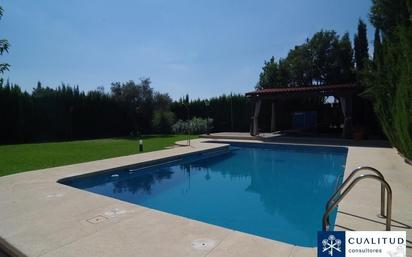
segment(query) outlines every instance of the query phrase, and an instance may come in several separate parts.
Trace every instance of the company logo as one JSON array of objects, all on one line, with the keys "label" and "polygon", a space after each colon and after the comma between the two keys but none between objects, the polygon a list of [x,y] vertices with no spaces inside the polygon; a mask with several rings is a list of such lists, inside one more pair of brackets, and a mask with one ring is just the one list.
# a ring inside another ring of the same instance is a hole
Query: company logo
[{"label": "company logo", "polygon": [[336,231],[328,231],[326,232],[318,232],[318,240],[317,257],[340,257],[344,256],[349,257],[385,257],[389,256],[394,257],[406,257],[406,231]]},{"label": "company logo", "polygon": [[341,250],[341,241],[340,239],[336,239],[334,235],[329,235],[328,239],[326,239],[322,240],[323,248],[323,252],[327,251],[329,255],[333,256],[333,251],[335,250],[339,252],[343,252]]},{"label": "company logo", "polygon": [[335,231],[332,231],[328,232],[318,232],[318,257],[338,257],[345,256],[345,242],[346,244],[345,236],[345,232],[341,231],[333,232]]}]

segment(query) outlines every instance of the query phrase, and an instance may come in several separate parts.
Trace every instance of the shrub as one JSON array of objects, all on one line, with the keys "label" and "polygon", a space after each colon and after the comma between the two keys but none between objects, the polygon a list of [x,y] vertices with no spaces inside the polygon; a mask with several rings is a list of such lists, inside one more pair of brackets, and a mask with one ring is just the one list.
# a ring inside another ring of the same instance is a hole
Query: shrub
[{"label": "shrub", "polygon": [[175,121],[175,114],[170,111],[155,111],[153,115],[153,120],[152,122],[154,130],[156,133],[165,134],[170,134],[172,131],[172,125]]},{"label": "shrub", "polygon": [[173,132],[176,133],[180,133],[197,134],[206,133],[207,131],[211,131],[213,128],[213,119],[204,119],[195,117],[191,120],[187,121],[178,120],[172,127]]}]

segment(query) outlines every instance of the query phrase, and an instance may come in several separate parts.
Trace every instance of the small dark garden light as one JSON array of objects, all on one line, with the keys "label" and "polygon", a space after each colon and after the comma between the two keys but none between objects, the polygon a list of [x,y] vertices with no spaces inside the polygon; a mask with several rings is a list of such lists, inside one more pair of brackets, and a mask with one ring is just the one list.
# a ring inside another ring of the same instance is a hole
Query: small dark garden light
[{"label": "small dark garden light", "polygon": [[139,152],[143,152],[144,148],[143,150],[143,140],[141,139],[139,139],[138,143],[139,141]]}]

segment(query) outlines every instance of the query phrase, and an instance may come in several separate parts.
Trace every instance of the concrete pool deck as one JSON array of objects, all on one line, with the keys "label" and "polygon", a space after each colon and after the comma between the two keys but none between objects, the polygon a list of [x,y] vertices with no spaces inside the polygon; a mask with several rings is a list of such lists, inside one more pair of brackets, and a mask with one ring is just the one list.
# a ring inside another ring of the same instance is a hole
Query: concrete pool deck
[{"label": "concrete pool deck", "polygon": [[[191,146],[186,146],[158,151],[28,172],[8,176],[0,177],[0,247],[17,256],[90,257],[126,257],[131,256],[158,257],[205,256],[212,257],[235,256],[277,256],[282,257],[303,256],[307,257],[316,256],[316,248],[304,248],[196,221],[106,197],[56,183],[58,179],[140,163],[149,162],[158,159],[224,147],[225,145],[213,143],[205,143],[206,139],[191,140]],[[406,256],[412,256],[412,203],[412,167],[404,162],[393,148],[357,147],[349,146],[345,172],[345,177],[355,168],[362,165],[373,166],[381,171],[393,189],[393,218],[392,229],[407,231],[408,247]],[[380,187],[377,182],[363,181],[339,205],[336,229],[371,230],[384,230],[384,219],[378,217],[380,205]]]}]

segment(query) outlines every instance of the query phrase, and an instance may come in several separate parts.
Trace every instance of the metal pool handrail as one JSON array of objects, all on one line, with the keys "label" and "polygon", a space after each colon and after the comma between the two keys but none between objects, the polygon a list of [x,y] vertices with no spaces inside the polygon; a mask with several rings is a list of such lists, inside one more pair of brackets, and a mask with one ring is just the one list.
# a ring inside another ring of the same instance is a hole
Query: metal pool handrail
[{"label": "metal pool handrail", "polygon": [[[336,190],[332,196],[331,196],[326,205],[326,210],[329,208],[335,199],[339,194],[342,190],[350,181],[356,174],[363,170],[367,170],[373,172],[378,176],[385,180],[385,179],[381,172],[376,169],[372,167],[365,166],[361,166],[352,171],[351,173],[346,179]],[[381,187],[381,210],[380,215],[385,218],[384,208],[385,210],[385,188],[382,184]],[[361,174],[364,175],[366,174]]]},{"label": "metal pool handrail", "polygon": [[323,231],[327,231],[328,227],[328,218],[331,213],[335,208],[356,184],[362,180],[371,178],[372,179],[378,180],[381,184],[381,185],[385,187],[387,193],[386,216],[386,230],[389,231],[391,230],[391,225],[392,203],[392,190],[389,184],[381,177],[377,175],[371,174],[367,174],[369,175],[362,175],[358,177],[350,183],[350,184],[342,193],[332,204],[325,212],[323,216],[322,225],[322,227]]}]

